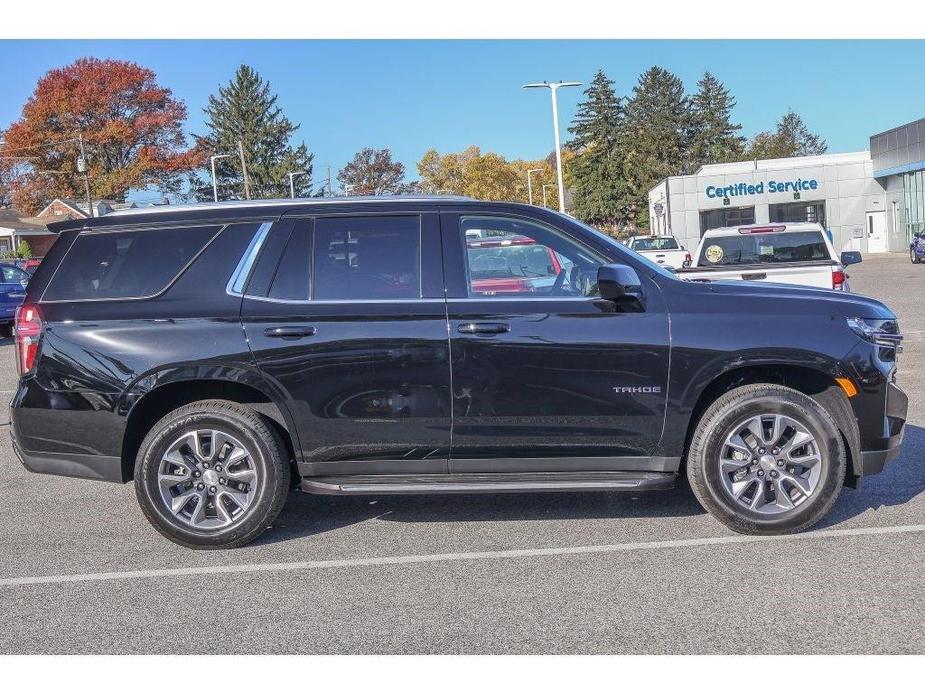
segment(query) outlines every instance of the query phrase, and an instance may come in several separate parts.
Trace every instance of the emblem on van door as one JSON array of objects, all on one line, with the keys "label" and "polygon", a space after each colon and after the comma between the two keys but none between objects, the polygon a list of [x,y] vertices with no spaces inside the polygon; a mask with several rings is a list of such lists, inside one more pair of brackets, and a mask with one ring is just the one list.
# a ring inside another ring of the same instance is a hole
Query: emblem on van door
[{"label": "emblem on van door", "polygon": [[661,386],[614,386],[613,389],[615,393],[643,393],[652,394],[661,393]]}]

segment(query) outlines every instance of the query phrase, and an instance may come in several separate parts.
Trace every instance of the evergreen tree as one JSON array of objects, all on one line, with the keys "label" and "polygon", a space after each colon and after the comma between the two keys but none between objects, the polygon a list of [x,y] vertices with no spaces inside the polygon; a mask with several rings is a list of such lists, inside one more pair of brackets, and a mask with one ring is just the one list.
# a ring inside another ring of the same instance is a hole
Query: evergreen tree
[{"label": "evergreen tree", "polygon": [[567,146],[576,153],[569,166],[569,175],[574,193],[574,214],[587,223],[598,226],[615,228],[624,221],[628,206],[622,173],[623,155],[623,127],[624,115],[621,100],[616,94],[612,82],[600,69],[585,92],[585,100],[580,103],[569,132],[574,136]]},{"label": "evergreen tree", "polygon": [[688,172],[693,173],[700,165],[735,161],[743,159],[745,148],[745,138],[738,134],[742,126],[731,121],[731,111],[737,104],[727,88],[708,70],[698,83],[698,90],[691,98],[691,148]]},{"label": "evergreen tree", "polygon": [[748,150],[748,158],[755,159],[784,158],[817,155],[824,154],[829,148],[824,138],[810,131],[801,117],[791,109],[778,122],[775,131],[758,133],[753,139]]},{"label": "evergreen tree", "polygon": [[628,215],[630,223],[648,228],[648,191],[662,179],[683,173],[685,162],[689,160],[691,129],[689,106],[681,78],[655,65],[641,75],[626,108],[625,132],[626,140],[624,167],[628,189]]},{"label": "evergreen tree", "polygon": [[[216,161],[216,178],[219,184],[220,199],[243,199],[245,195],[244,179],[239,154],[239,140],[243,146],[251,199],[288,197],[290,193],[288,172],[305,172],[293,180],[295,194],[300,197],[310,195],[313,157],[303,142],[294,148],[290,141],[300,126],[291,122],[277,105],[277,95],[271,93],[269,83],[248,65],[241,65],[231,81],[209,97],[208,106],[204,109],[209,135],[194,135],[198,146],[206,155],[226,154],[231,156]],[[191,181],[192,192],[200,200],[212,199],[211,172],[204,181],[195,176]]]}]

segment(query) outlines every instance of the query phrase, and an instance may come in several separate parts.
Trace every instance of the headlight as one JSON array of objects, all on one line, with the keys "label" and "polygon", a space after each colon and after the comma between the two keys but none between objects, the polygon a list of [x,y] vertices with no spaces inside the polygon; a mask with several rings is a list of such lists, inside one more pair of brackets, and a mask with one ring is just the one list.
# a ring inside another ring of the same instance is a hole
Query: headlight
[{"label": "headlight", "polygon": [[848,317],[846,321],[849,328],[863,339],[871,343],[888,347],[897,347],[903,338],[899,332],[897,320],[893,319],[876,319],[854,318]]}]

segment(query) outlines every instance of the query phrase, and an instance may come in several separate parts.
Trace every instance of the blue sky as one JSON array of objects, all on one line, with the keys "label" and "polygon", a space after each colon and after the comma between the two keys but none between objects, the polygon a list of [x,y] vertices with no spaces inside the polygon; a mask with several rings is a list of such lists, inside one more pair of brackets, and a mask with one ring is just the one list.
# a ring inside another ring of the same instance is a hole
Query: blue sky
[{"label": "blue sky", "polygon": [[[209,94],[230,79],[239,63],[248,63],[269,80],[288,116],[302,126],[298,134],[315,154],[316,176],[329,163],[335,172],[362,146],[389,147],[415,178],[415,164],[425,150],[458,151],[473,143],[511,158],[540,158],[553,149],[548,93],[520,88],[523,83],[547,79],[589,81],[599,67],[615,80],[620,95],[630,93],[639,73],[655,63],[680,75],[689,92],[707,68],[729,87],[739,102],[734,113],[747,136],[771,127],[788,106],[802,114],[812,129],[826,137],[833,152],[866,149],[870,134],[925,116],[925,89],[921,88],[924,41],[718,41],[696,40],[629,41],[502,40],[498,41],[299,40],[295,41],[20,41],[0,40],[0,129],[15,120],[40,75],[84,55],[128,59],[154,69],[161,84],[171,88],[189,107],[188,132],[202,132],[202,110]],[[560,118],[565,128],[582,94],[577,89],[560,91]]]}]

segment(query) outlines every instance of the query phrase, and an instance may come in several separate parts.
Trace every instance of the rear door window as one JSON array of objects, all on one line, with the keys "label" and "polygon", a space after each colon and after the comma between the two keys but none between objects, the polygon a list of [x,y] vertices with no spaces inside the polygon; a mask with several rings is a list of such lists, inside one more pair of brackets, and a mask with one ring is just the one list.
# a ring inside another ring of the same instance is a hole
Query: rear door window
[{"label": "rear door window", "polygon": [[313,274],[314,289],[312,300],[387,300],[416,299],[421,297],[421,225],[420,216],[403,216],[321,217],[316,219],[314,227]]},{"label": "rear door window", "polygon": [[715,266],[749,264],[766,264],[831,260],[828,250],[821,232],[816,231],[785,232],[750,234],[712,238],[704,242],[698,265],[703,266]]},{"label": "rear door window", "polygon": [[164,290],[219,231],[221,226],[199,226],[179,228],[85,233],[77,237],[48,286],[42,299],[47,301],[137,298],[152,296]]}]

